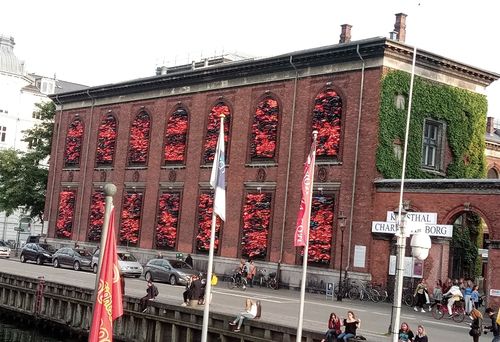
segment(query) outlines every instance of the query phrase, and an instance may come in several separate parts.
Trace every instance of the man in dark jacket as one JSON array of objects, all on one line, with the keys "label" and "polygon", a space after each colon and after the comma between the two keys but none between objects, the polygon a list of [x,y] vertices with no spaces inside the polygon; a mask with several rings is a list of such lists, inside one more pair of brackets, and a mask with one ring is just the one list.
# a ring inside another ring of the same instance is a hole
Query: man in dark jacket
[{"label": "man in dark jacket", "polygon": [[149,280],[147,284],[147,292],[146,296],[142,297],[140,301],[141,303],[141,309],[143,313],[146,312],[147,308],[147,302],[150,300],[156,299],[155,298],[158,292],[155,285],[153,284],[151,280]]},{"label": "man in dark jacket", "polygon": [[189,284],[187,289],[183,294],[184,302],[180,305],[185,306],[189,305],[188,304],[188,300],[199,300],[202,294],[202,284],[200,279],[196,276],[192,276]]},{"label": "man in dark jacket", "polygon": [[488,307],[485,311],[486,315],[487,313],[491,320],[491,328],[489,329],[485,329],[485,331],[490,331],[492,332],[494,337],[493,338],[492,342],[499,342],[500,340],[500,330],[497,321],[497,314],[493,309]]}]

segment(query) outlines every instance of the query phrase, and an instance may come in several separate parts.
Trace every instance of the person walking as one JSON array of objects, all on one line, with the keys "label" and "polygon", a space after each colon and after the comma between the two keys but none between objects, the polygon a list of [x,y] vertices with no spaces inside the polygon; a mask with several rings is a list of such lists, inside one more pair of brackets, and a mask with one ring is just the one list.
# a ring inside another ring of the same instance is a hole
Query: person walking
[{"label": "person walking", "polygon": [[471,301],[471,299],[472,289],[473,285],[471,280],[466,280],[465,283],[464,295],[465,307],[465,311],[467,315],[469,315],[473,308],[473,301]]},{"label": "person walking", "polygon": [[413,341],[416,342],[428,342],[428,338],[425,331],[424,327],[421,325],[418,326],[417,334],[414,339]]},{"label": "person walking", "polygon": [[500,340],[500,330],[497,321],[497,314],[492,308],[488,307],[485,311],[486,314],[490,317],[491,321],[491,325],[488,329],[484,329],[485,332],[492,332],[494,337],[491,342],[499,342]]},{"label": "person walking", "polygon": [[479,300],[478,285],[474,285],[473,288],[471,295],[471,300],[475,309],[479,309]]},{"label": "person walking", "polygon": [[337,341],[337,335],[338,337],[341,333],[341,326],[342,324],[340,318],[336,316],[336,314],[332,312],[329,319],[328,324],[328,330],[325,334],[324,340],[323,338],[321,342],[332,342]]},{"label": "person walking", "polygon": [[348,318],[346,319],[341,319],[342,324],[345,328],[344,332],[339,335],[338,334],[337,340],[347,342],[349,338],[355,337],[356,335],[356,331],[359,327],[360,329],[360,324],[361,320],[360,319],[356,320],[355,316],[353,312],[354,311],[348,311]]},{"label": "person walking", "polygon": [[140,300],[141,307],[141,311],[144,313],[147,309],[147,305],[148,301],[153,300],[154,300],[159,293],[158,289],[157,288],[150,279],[147,283],[147,290],[146,288],[147,293],[146,296],[142,297]]},{"label": "person walking", "polygon": [[247,297],[246,302],[245,312],[240,313],[233,321],[229,323],[232,327],[233,326],[237,325],[237,328],[233,331],[238,333],[241,329],[241,327],[245,318],[254,318],[257,314],[257,304],[253,301]]},{"label": "person walking", "polygon": [[469,331],[469,335],[473,337],[473,342],[478,342],[480,337],[482,333],[482,321],[483,317],[481,313],[476,309],[472,309],[470,313],[471,317],[472,317],[473,321],[470,325],[471,326],[471,330]]},{"label": "person walking", "polygon": [[401,327],[398,334],[398,342],[412,342],[414,337],[414,335],[410,328],[409,327],[408,323],[404,322],[401,325]]},{"label": "person walking", "polygon": [[249,271],[247,277],[249,284],[250,282],[250,287],[253,288],[254,276],[255,278],[256,272],[256,267],[253,260],[251,260],[249,264]]},{"label": "person walking", "polygon": [[439,278],[433,290],[433,296],[432,294],[433,300],[434,301],[429,307],[429,311],[432,311],[432,308],[437,304],[441,302],[443,297],[442,294],[442,287],[443,285],[441,280]]},{"label": "person walking", "polygon": [[191,266],[192,268],[193,266],[193,260],[190,253],[188,253],[187,258],[186,256],[185,262]]},{"label": "person walking", "polygon": [[425,291],[427,291],[427,286],[424,278],[422,278],[416,288],[414,294],[417,300],[417,302],[414,308],[415,311],[419,311],[418,310],[417,306],[421,308],[421,312],[425,313],[424,306],[427,301],[425,295]]}]

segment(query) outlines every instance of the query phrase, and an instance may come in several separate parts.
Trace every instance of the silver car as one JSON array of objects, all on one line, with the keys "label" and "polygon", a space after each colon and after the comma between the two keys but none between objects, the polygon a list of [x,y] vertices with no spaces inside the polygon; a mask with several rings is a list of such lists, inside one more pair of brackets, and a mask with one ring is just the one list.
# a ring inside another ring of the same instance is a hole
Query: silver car
[{"label": "silver car", "polygon": [[11,248],[5,242],[0,240],[0,257],[10,258],[11,250]]},{"label": "silver car", "polygon": [[150,259],[144,268],[145,279],[149,281],[150,280],[162,282],[167,282],[173,285],[179,284],[186,285],[190,277],[193,275],[203,278],[203,273],[194,269],[188,264],[180,260]]},{"label": "silver car", "polygon": [[74,270],[78,271],[84,269],[91,269],[92,255],[88,251],[83,249],[65,247],[61,248],[54,253],[52,258],[53,262],[53,266],[57,268],[63,266],[72,266]]},{"label": "silver car", "polygon": [[[117,258],[119,270],[121,275],[126,276],[132,276],[137,278],[141,276],[143,272],[143,267],[135,257],[134,255],[127,251],[121,250],[117,250]],[[92,258],[92,268],[94,273],[97,273],[100,251],[100,249],[97,249],[94,254]]]}]

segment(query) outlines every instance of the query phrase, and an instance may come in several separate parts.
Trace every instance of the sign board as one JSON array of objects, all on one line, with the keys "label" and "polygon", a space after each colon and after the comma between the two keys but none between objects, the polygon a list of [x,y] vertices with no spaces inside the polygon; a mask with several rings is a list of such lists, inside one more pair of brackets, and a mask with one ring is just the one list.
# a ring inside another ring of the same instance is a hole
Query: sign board
[{"label": "sign board", "polygon": [[500,297],[500,290],[494,289],[490,289],[490,296],[499,297]]},{"label": "sign board", "polygon": [[[420,225],[414,226],[416,225],[409,224],[408,226],[409,234],[414,234],[420,230],[426,233],[430,236],[443,237],[452,237],[453,231],[453,225],[445,225],[429,224],[425,224],[422,229],[417,227],[423,227]],[[372,221],[372,233],[378,233],[395,234],[397,231],[397,224],[394,222],[390,222]]]},{"label": "sign board", "polygon": [[[418,222],[426,224],[437,224],[437,213],[432,213],[412,212],[407,212],[406,217],[407,222]],[[396,218],[394,212],[392,211],[387,211],[387,216],[386,221],[389,222],[396,222]]]},{"label": "sign board", "polygon": [[183,259],[183,253],[176,253],[176,259],[181,260]]},{"label": "sign board", "polygon": [[[404,272],[404,276],[407,277],[422,278],[423,274],[423,261],[417,259],[412,257],[404,257],[404,267],[403,265]],[[396,256],[391,254],[389,262],[389,275],[395,275],[396,271]]]},{"label": "sign board", "polygon": [[334,283],[326,283],[326,298],[327,300],[330,296],[333,301],[334,293]]},{"label": "sign board", "polygon": [[363,268],[365,267],[366,251],[366,246],[360,246],[356,245],[355,247],[354,256],[353,266],[355,267],[359,267]]}]

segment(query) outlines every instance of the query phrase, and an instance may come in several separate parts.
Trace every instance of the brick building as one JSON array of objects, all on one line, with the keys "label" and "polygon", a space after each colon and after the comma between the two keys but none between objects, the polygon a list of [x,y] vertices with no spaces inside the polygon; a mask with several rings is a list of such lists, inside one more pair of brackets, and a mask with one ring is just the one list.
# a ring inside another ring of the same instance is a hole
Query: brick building
[{"label": "brick building", "polygon": [[[114,200],[117,211],[118,241],[145,259],[160,250],[169,255],[179,252],[194,253],[195,264],[206,265],[212,200],[209,180],[221,113],[226,114],[227,202],[226,222],[218,223],[215,272],[229,274],[241,258],[254,258],[258,266],[273,270],[280,267],[282,284],[297,286],[300,280],[300,250],[292,245],[301,193],[300,187],[313,129],[319,130],[310,243],[308,286],[324,287],[323,282],[336,281],[340,269],[347,269],[351,276],[387,283],[392,242],[392,234],[371,233],[372,221],[384,221],[386,212],[396,209],[398,198],[377,189],[392,187],[375,183],[387,177],[380,159],[380,145],[383,80],[388,75],[396,73],[408,76],[411,71],[413,48],[405,43],[405,14],[397,14],[395,27],[400,39],[374,38],[351,42],[351,25],[343,25],[339,44],[267,58],[229,61],[221,57],[204,60],[182,68],[159,68],[157,76],[52,96],[58,107],[45,214],[49,240],[59,244],[77,243],[91,246],[99,241],[102,222],[103,185],[111,181],[119,188]],[[481,94],[499,75],[420,50],[417,54],[416,74],[422,82],[438,87],[456,88],[485,100]],[[447,178],[446,167],[456,161],[438,114],[433,122],[419,125],[420,138],[426,126],[436,128],[441,140],[424,133],[427,142],[418,144],[419,161],[424,149],[428,158],[416,167],[438,178]],[[440,257],[425,265],[424,274],[445,278],[447,270],[435,271],[435,266],[447,262],[447,238],[433,238],[433,255]],[[400,91],[392,93],[392,106],[404,114],[407,96],[402,85]],[[343,261],[340,266],[341,231],[336,220],[341,212],[347,216]],[[400,137],[389,146],[399,160],[402,145]],[[433,212],[432,208],[412,203],[414,211]],[[484,134],[484,123],[477,128]],[[484,107],[479,115],[487,116]]]}]

